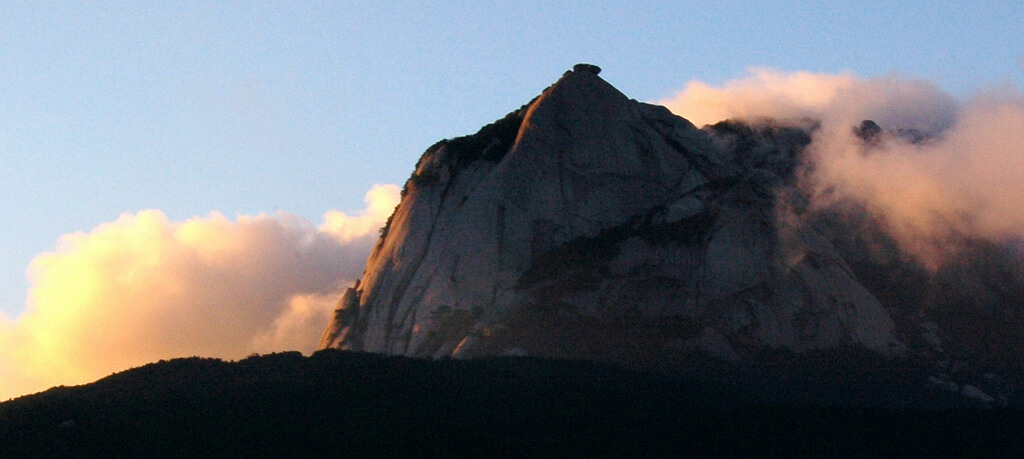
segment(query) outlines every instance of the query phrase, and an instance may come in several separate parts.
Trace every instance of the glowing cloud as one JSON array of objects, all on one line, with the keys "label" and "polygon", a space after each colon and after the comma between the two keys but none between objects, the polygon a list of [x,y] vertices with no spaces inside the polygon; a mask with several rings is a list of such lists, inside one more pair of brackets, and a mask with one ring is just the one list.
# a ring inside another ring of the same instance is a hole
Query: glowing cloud
[{"label": "glowing cloud", "polygon": [[699,81],[692,81],[671,99],[658,102],[699,126],[729,119],[757,120],[766,116],[781,120],[797,120],[819,117],[839,94],[857,83],[857,79],[851,75],[812,74],[807,72],[785,73],[770,69],[754,68],[751,75],[742,79],[728,82],[719,89]]},{"label": "glowing cloud", "polygon": [[28,270],[31,284],[25,312],[17,318],[0,318],[0,399],[61,384],[80,384],[123,369],[166,358],[195,355],[228,358],[282,350],[312,351],[343,288],[360,275],[381,227],[398,200],[398,186],[376,186],[366,194],[367,209],[360,217],[329,211],[321,228],[290,214],[242,216],[232,221],[217,213],[173,223],[161,212],[153,209],[126,215],[87,232],[62,236],[56,251],[36,256]]},{"label": "glowing cloud", "polygon": [[856,123],[869,118],[886,127],[912,128],[930,131],[940,130],[953,122],[957,106],[956,101],[928,82],[891,76],[871,79],[860,79],[851,74],[830,74],[801,72],[785,73],[774,69],[754,68],[748,77],[727,83],[718,88],[693,80],[680,92],[670,99],[659,102],[699,126],[729,119],[756,121],[762,118],[770,118],[780,121],[801,121],[809,119],[827,123]]},{"label": "glowing cloud", "polygon": [[[673,98],[661,102],[680,115],[700,125],[732,118],[755,122],[767,118],[806,125],[807,119],[819,123],[808,149],[811,167],[803,185],[809,189],[817,206],[826,206],[851,198],[882,218],[904,249],[929,266],[942,262],[948,235],[958,234],[1000,240],[1024,237],[1024,215],[1019,184],[1024,175],[1024,98],[1017,90],[1007,89],[960,102],[928,82],[892,76],[864,80],[848,74],[785,73],[766,69],[753,69],[748,77],[716,87],[693,81]],[[865,119],[875,120],[884,130],[911,130],[926,140],[913,142],[905,136],[887,135],[874,142],[866,142],[854,135],[853,128]]]},{"label": "glowing cloud", "polygon": [[343,243],[347,243],[373,233],[373,231],[378,230],[386,220],[394,211],[399,201],[400,189],[395,185],[374,185],[366,194],[365,200],[367,207],[363,215],[354,217],[339,211],[329,211],[323,215],[324,222],[320,225],[319,231],[330,234]]}]

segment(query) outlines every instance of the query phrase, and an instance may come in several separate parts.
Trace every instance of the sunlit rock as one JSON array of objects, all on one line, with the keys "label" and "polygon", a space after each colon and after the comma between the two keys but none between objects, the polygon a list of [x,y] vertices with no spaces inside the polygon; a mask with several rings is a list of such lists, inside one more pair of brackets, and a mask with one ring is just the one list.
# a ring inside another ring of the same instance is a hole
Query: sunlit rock
[{"label": "sunlit rock", "polygon": [[701,130],[664,108],[632,101],[598,76],[598,67],[580,64],[527,105],[471,136],[439,142],[423,154],[395,211],[370,258],[363,279],[344,296],[320,346],[427,357],[500,355],[513,352],[531,355],[648,362],[687,352],[699,352],[728,361],[738,361],[761,348],[807,351],[855,345],[884,354],[900,353],[905,346],[896,338],[893,320],[875,297],[859,283],[837,250],[799,211],[799,192],[786,187],[796,163],[795,152],[810,140],[803,131],[779,128],[752,147],[756,133],[743,125],[720,124]]}]

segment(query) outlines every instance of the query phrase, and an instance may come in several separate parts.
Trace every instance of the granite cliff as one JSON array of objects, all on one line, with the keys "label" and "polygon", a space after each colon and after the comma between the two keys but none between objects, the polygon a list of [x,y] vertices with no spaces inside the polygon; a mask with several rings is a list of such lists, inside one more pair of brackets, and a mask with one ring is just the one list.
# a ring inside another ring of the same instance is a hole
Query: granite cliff
[{"label": "granite cliff", "polygon": [[442,141],[425,151],[368,262],[364,277],[345,293],[320,343],[321,347],[429,357],[522,354],[640,363],[693,352],[735,362],[766,348],[800,352],[838,348],[858,348],[889,356],[907,349],[889,312],[859,280],[832,241],[806,211],[806,200],[793,184],[801,150],[811,140],[807,130],[768,123],[756,128],[727,121],[700,129],[662,107],[631,100],[601,78],[594,66],[578,65],[528,104],[470,136]]}]

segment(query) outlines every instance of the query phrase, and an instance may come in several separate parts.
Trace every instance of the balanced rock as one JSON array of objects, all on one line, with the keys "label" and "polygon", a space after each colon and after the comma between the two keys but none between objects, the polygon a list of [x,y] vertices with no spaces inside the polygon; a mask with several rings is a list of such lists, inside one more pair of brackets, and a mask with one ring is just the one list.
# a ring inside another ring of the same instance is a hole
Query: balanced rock
[{"label": "balanced rock", "polygon": [[601,72],[601,67],[591,64],[583,63],[579,63],[574,66],[573,71],[580,72],[588,72],[592,73],[596,75]]}]

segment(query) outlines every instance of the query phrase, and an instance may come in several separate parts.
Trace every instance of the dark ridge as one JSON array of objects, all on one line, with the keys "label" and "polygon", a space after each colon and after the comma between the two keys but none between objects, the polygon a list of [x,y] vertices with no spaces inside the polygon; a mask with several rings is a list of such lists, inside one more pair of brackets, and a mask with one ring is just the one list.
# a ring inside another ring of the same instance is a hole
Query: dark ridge
[{"label": "dark ridge", "polygon": [[[459,170],[476,161],[483,160],[495,163],[500,162],[513,146],[528,108],[542,96],[538,95],[520,108],[509,113],[504,117],[483,127],[475,134],[440,140],[426,149],[417,162],[414,171],[401,190],[401,197],[406,197],[410,187],[421,187],[435,185],[439,177],[436,171],[430,170],[420,171],[420,167],[424,160],[432,157],[443,149],[447,149],[455,160],[452,174],[456,176]],[[380,247],[389,232],[394,212],[379,231],[380,235],[376,247]],[[547,92],[552,86],[548,86],[542,93]]]},{"label": "dark ridge", "polygon": [[[582,361],[529,358],[493,358],[467,361],[427,360],[330,350],[304,357],[296,352],[251,357],[234,363],[198,358],[163,361],[123,372],[85,386],[56,388],[0,404],[0,458],[81,457],[295,457],[305,455],[360,457],[454,456],[555,457],[831,456],[836,454],[860,457],[1004,456],[1014,454],[1024,412],[970,409],[955,405],[937,409],[884,409],[859,406],[779,402],[752,397],[746,388],[628,370]],[[800,400],[801,374],[830,371],[831,355],[822,355],[819,371],[779,358],[770,369],[782,374],[779,383]],[[851,390],[870,390],[873,381],[851,378]]]},{"label": "dark ridge", "polygon": [[456,160],[457,167],[461,168],[477,160],[485,160],[496,163],[500,161],[513,145],[523,120],[525,107],[510,113],[503,118],[480,129],[476,134],[454,138],[447,141],[446,146]]},{"label": "dark ridge", "polygon": [[796,180],[796,172],[802,160],[803,151],[811,142],[811,135],[815,127],[811,122],[811,129],[783,124],[769,119],[765,119],[756,124],[750,124],[735,120],[728,120],[705,126],[702,130],[707,133],[719,147],[724,149],[724,153],[732,156],[743,170],[760,169],[767,170],[791,186]]},{"label": "dark ridge", "polygon": [[547,87],[527,103],[496,121],[484,126],[474,134],[441,140],[426,149],[424,153],[418,161],[414,170],[418,170],[423,160],[438,152],[442,147],[446,148],[455,160],[455,172],[469,164],[479,160],[485,160],[495,163],[500,162],[513,146],[519,130],[529,108],[558,82]]},{"label": "dark ridge", "polygon": [[707,125],[704,129],[720,135],[725,134],[733,134],[741,136],[749,136],[754,133],[754,129],[748,124],[738,120],[729,119],[727,120],[723,120],[711,125]]}]

